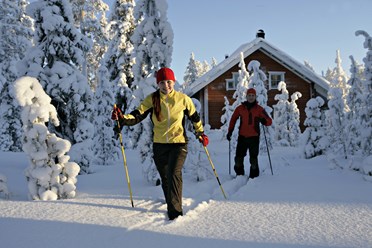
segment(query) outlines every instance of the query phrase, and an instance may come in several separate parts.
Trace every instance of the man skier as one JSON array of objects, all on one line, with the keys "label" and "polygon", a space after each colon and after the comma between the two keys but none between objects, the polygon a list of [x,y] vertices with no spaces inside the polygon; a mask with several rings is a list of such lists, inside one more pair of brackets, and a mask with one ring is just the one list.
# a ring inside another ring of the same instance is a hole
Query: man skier
[{"label": "man skier", "polygon": [[260,123],[266,126],[270,126],[272,124],[272,120],[262,106],[258,105],[256,98],[256,90],[252,88],[247,90],[247,101],[244,102],[235,109],[230,121],[227,138],[230,141],[237,119],[240,118],[240,122],[238,142],[236,149],[234,170],[235,170],[237,176],[245,174],[244,167],[244,159],[249,148],[250,164],[251,164],[249,177],[254,178],[259,176],[259,168],[258,161],[259,147]]}]

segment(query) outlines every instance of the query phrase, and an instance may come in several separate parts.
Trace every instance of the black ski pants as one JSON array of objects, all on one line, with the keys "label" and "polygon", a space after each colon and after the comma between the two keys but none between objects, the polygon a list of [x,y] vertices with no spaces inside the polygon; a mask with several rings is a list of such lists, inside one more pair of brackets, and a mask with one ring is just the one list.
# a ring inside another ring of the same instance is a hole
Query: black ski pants
[{"label": "black ski pants", "polygon": [[187,154],[187,144],[166,144],[154,143],[153,146],[154,161],[161,178],[162,183],[162,187],[167,205],[168,215],[170,217],[176,217],[183,214],[182,211],[182,189],[183,185],[182,174],[182,170]]},{"label": "black ski pants", "polygon": [[244,175],[244,159],[247,154],[247,150],[249,150],[249,156],[251,167],[252,170],[258,171],[258,165],[259,143],[259,136],[249,137],[238,136],[238,143],[236,148],[235,163],[234,169],[238,176],[239,175]]}]

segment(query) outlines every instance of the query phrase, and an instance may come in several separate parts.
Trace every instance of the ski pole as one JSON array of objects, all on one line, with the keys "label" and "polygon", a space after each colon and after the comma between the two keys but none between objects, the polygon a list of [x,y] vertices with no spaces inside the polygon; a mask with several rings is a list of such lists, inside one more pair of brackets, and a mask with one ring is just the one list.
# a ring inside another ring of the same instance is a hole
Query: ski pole
[{"label": "ski pole", "polygon": [[211,165],[213,171],[219,185],[225,199],[227,199],[227,198],[221,184],[215,168],[211,159],[208,151],[206,147],[207,146],[203,146],[206,153],[209,161]]},{"label": "ski pole", "polygon": [[[124,164],[125,174],[126,172],[126,178],[128,186],[128,191],[129,189],[131,204],[133,208],[134,206],[133,200],[131,187],[130,180],[128,170],[126,158],[123,142],[123,141],[122,137],[121,132],[119,132],[119,137],[121,148]],[[115,120],[117,121],[118,129],[120,130],[120,126],[119,119]],[[116,104],[114,104],[114,109],[117,109]]]},{"label": "ski pole", "polygon": [[268,155],[270,166],[271,172],[273,176],[273,171],[271,161],[269,150],[267,139],[266,137],[265,126],[263,126],[264,134],[264,136],[266,144]]},{"label": "ski pole", "polygon": [[231,175],[231,148],[230,139],[229,142],[229,175]]}]

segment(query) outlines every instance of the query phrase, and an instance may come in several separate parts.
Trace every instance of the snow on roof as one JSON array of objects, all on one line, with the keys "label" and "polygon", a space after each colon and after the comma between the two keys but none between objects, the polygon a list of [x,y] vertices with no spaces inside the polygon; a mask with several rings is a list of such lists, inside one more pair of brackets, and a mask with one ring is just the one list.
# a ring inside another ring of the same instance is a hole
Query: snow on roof
[{"label": "snow on roof", "polygon": [[242,51],[245,58],[254,52],[259,49],[267,55],[293,72],[300,77],[309,82],[313,82],[323,90],[323,92],[328,92],[329,83],[327,80],[315,73],[305,66],[297,61],[262,38],[257,38],[250,42],[242,45],[234,52],[227,58],[214,67],[209,71],[195,81],[190,87],[191,96],[192,95],[199,91],[215,79],[217,78],[240,61],[240,54]]}]

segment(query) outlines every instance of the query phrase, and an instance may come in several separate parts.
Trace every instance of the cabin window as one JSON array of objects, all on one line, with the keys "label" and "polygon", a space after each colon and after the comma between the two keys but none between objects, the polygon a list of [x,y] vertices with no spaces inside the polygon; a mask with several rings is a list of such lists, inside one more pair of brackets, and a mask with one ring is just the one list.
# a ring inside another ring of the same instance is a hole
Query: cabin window
[{"label": "cabin window", "polygon": [[285,72],[269,72],[269,89],[277,89],[278,87],[279,82],[284,81],[285,81]]},{"label": "cabin window", "polygon": [[229,90],[236,90],[238,82],[239,82],[239,73],[235,72],[232,73],[232,78],[228,79],[226,79],[226,88],[227,92]]}]

